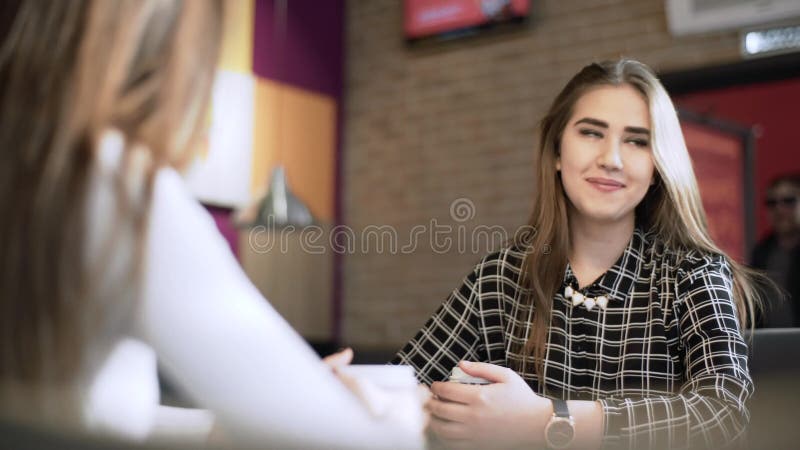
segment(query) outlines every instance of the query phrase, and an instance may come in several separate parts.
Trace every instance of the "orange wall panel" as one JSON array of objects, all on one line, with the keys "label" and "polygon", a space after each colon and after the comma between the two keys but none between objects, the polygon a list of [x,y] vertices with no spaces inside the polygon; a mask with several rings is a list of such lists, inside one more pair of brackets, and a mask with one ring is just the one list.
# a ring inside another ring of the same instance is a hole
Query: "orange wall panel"
[{"label": "orange wall panel", "polygon": [[287,85],[258,78],[256,88],[256,105],[253,158],[251,182],[251,192],[257,196],[265,192],[272,169],[280,162],[285,168],[289,187],[310,209],[316,219],[332,223],[334,218],[336,126],[336,103],[331,97]]}]

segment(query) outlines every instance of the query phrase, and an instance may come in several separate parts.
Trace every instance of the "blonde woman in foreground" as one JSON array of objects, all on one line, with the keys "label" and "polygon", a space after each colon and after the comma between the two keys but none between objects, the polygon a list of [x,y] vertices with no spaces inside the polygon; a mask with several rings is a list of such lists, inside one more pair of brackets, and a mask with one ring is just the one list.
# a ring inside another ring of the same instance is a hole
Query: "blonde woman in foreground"
[{"label": "blonde woman in foreground", "polygon": [[246,278],[206,212],[188,192],[177,170],[191,160],[199,123],[205,115],[220,43],[223,4],[217,1],[75,0],[54,2],[32,1],[6,3],[0,62],[0,255],[3,261],[0,276],[0,411],[6,419],[109,434],[144,442],[162,425],[155,368],[156,355],[183,390],[215,415],[228,437],[275,447],[420,447],[423,417],[421,406],[405,414],[374,417],[273,309]]},{"label": "blonde woman in foreground", "polygon": [[[432,385],[431,430],[446,447],[465,448],[539,447],[589,449],[604,447],[640,449],[717,448],[741,443],[749,418],[746,404],[753,391],[742,329],[759,301],[752,288],[755,275],[725,255],[710,238],[693,170],[673,103],[651,70],[637,61],[623,60],[587,65],[568,82],[541,123],[534,207],[528,228],[507,248],[485,257],[398,355],[396,362],[414,365],[421,381]],[[456,364],[470,376],[484,378],[493,384],[482,386],[442,383]]]}]

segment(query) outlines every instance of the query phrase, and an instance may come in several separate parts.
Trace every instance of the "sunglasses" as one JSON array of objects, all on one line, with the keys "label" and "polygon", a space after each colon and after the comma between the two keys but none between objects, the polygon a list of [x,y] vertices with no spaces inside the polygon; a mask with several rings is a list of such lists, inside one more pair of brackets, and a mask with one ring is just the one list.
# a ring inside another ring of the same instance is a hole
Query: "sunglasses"
[{"label": "sunglasses", "polygon": [[769,208],[774,208],[780,205],[782,206],[789,207],[793,206],[797,203],[798,199],[796,196],[788,196],[784,197],[766,198],[765,205]]}]

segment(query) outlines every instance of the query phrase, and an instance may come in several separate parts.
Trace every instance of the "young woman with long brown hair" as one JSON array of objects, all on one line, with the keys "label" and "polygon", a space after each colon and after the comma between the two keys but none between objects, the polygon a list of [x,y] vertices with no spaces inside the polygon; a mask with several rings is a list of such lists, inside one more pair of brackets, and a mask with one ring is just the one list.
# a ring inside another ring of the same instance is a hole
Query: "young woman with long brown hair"
[{"label": "young woman with long brown hair", "polygon": [[[447,447],[506,447],[595,448],[601,447],[652,448],[720,447],[740,440],[749,418],[746,402],[753,391],[742,328],[760,302],[753,288],[753,273],[726,256],[710,238],[695,177],[674,106],[652,71],[637,61],[623,60],[587,65],[566,84],[541,123],[537,160],[536,195],[528,234],[520,235],[511,246],[484,258],[411,341],[399,352],[396,362],[411,364],[436,396],[427,403],[432,416],[430,428]],[[456,364],[468,374],[494,383],[483,387],[444,382]]]},{"label": "young woman with long brown hair", "polygon": [[159,407],[155,363],[156,355],[169,373],[198,404],[212,411],[230,437],[259,440],[270,446],[295,445],[306,447],[416,447],[421,441],[422,412],[412,417],[374,417],[263,298],[242,272],[205,210],[191,197],[177,171],[191,158],[198,127],[206,109],[222,33],[223,3],[210,0],[77,0],[52,2],[28,0],[4,3],[0,74],[0,363],[0,412],[5,418],[110,433],[143,441],[157,425]]}]

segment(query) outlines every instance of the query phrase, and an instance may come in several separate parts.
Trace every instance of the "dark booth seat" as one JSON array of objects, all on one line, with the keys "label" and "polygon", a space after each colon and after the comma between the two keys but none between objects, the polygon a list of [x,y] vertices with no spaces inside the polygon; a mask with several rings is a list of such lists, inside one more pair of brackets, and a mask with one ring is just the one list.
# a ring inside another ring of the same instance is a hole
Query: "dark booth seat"
[{"label": "dark booth seat", "polygon": [[800,328],[768,328],[756,329],[748,341],[750,353],[750,369],[755,385],[755,391],[750,403],[751,418],[749,436],[749,447],[753,449],[800,449]]}]

